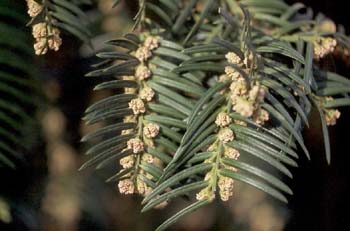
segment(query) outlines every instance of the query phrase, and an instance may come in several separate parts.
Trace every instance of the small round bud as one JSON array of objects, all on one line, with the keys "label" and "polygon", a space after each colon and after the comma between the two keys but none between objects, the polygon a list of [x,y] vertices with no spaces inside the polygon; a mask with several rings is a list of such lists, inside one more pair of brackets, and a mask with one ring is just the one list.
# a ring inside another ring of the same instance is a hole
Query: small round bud
[{"label": "small round bud", "polygon": [[154,159],[156,159],[151,155],[147,153],[146,153],[142,155],[142,160],[150,164],[154,163]]},{"label": "small round bud", "polygon": [[239,64],[241,62],[241,58],[235,53],[233,52],[228,52],[225,56],[225,57],[229,63],[235,64]]},{"label": "small round bud", "polygon": [[37,40],[37,41],[34,45],[35,54],[38,55],[42,55],[46,54],[48,50],[47,45],[47,40],[44,38],[42,39]]},{"label": "small round bud", "polygon": [[338,119],[340,118],[341,114],[339,110],[333,109],[328,110],[324,111],[326,112],[326,122],[328,126],[330,126],[335,125]]},{"label": "small round bud", "polygon": [[215,120],[216,125],[220,127],[224,127],[230,124],[232,120],[230,116],[226,113],[222,112],[218,114],[216,118],[216,122]]},{"label": "small round bud", "polygon": [[148,138],[155,138],[159,133],[160,129],[159,125],[152,123],[150,123],[145,126],[143,131],[145,136]]},{"label": "small round bud", "polygon": [[137,180],[137,190],[139,194],[143,196],[147,196],[151,191],[152,189],[149,187],[147,185],[143,180],[142,182],[142,179],[138,177]]},{"label": "small round bud", "polygon": [[131,155],[126,157],[125,157],[121,159],[120,160],[120,165],[125,169],[127,169],[133,167],[133,166],[135,162],[135,158]]},{"label": "small round bud", "polygon": [[220,190],[219,194],[222,201],[228,201],[231,196],[233,195],[234,181],[234,180],[228,177],[224,177],[220,176],[219,178],[218,185]]},{"label": "small round bud", "polygon": [[229,158],[232,159],[237,160],[239,157],[240,156],[240,152],[236,149],[232,148],[227,148],[225,151],[224,155]]},{"label": "small round bud", "polygon": [[254,108],[255,110],[253,103],[243,98],[241,98],[237,97],[235,100],[235,105],[233,106],[233,110],[234,110],[244,117],[248,118],[252,116],[254,112]]},{"label": "small round bud", "polygon": [[47,24],[43,22],[42,23],[38,23],[34,25],[33,24],[32,30],[32,34],[35,39],[37,39],[46,37],[48,33],[47,32],[48,28],[47,30]]},{"label": "small round bud", "polygon": [[237,96],[241,96],[246,94],[248,92],[247,85],[243,79],[243,81],[239,80],[240,81],[235,81],[230,85],[230,89],[233,95]]},{"label": "small round bud", "polygon": [[144,144],[140,139],[136,138],[132,139],[130,139],[127,143],[127,147],[128,149],[132,149],[134,154],[136,154],[142,152],[144,149]]},{"label": "small round bud", "polygon": [[149,50],[153,50],[159,47],[159,43],[160,39],[159,37],[150,36],[146,38],[144,44],[144,46],[148,48]]},{"label": "small round bud", "polygon": [[33,0],[27,0],[28,11],[27,11],[29,16],[33,18],[34,17],[35,17],[43,10],[43,6],[35,1]]},{"label": "small round bud", "polygon": [[223,142],[223,143],[227,143],[233,141],[235,137],[233,132],[232,130],[228,128],[223,128],[225,129],[221,129],[218,135],[219,140]]},{"label": "small round bud", "polygon": [[129,108],[131,108],[132,109],[134,114],[136,115],[140,114],[145,113],[146,109],[144,103],[141,99],[134,99],[129,102]]},{"label": "small round bud", "polygon": [[48,39],[48,46],[50,50],[58,51],[60,47],[62,44],[62,40],[59,35],[53,35],[52,37]]},{"label": "small round bud", "polygon": [[211,191],[209,187],[203,189],[198,193],[196,195],[196,199],[200,201],[203,200],[207,200],[211,201],[215,199],[215,195],[214,192]]},{"label": "small round bud", "polygon": [[333,52],[335,49],[337,45],[337,41],[335,39],[331,38],[321,38],[319,41],[314,43],[314,57],[317,61],[318,60]]},{"label": "small round bud", "polygon": [[152,55],[152,53],[149,48],[145,47],[141,47],[136,51],[135,56],[140,62],[143,62],[149,59]]},{"label": "small round bud", "polygon": [[140,65],[136,68],[135,77],[140,80],[142,80],[146,79],[150,77],[152,73],[151,72],[147,66],[140,64],[142,65]]},{"label": "small round bud", "polygon": [[129,179],[127,179],[119,181],[118,186],[119,190],[121,194],[133,194],[135,191],[135,187],[133,182]]},{"label": "small round bud", "polygon": [[152,101],[153,97],[154,99],[155,93],[151,88],[147,87],[143,88],[140,92],[140,98],[149,102]]},{"label": "small round bud", "polygon": [[267,121],[269,120],[269,114],[266,110],[259,108],[254,114],[253,119],[257,124],[262,125]]},{"label": "small round bud", "polygon": [[227,75],[232,79],[230,80],[236,81],[242,78],[243,78],[239,72],[234,69],[234,68],[230,66],[226,66],[225,69],[226,76]]}]

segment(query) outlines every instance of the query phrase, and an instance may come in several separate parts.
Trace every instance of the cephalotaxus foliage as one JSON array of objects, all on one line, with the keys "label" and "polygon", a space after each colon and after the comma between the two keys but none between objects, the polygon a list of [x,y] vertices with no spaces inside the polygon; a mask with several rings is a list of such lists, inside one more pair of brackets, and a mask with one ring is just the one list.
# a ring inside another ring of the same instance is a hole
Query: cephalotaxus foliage
[{"label": "cephalotaxus foliage", "polygon": [[[30,148],[31,142],[28,138],[28,132],[32,133],[35,122],[35,110],[37,103],[38,88],[36,87],[37,83],[35,79],[37,73],[33,67],[33,53],[31,49],[31,45],[30,37],[25,29],[25,23],[27,19],[24,6],[20,7],[13,0],[3,0],[0,4],[0,96],[0,169],[5,168],[16,168],[16,165],[22,164],[25,158],[22,154]],[[35,134],[31,134],[32,139]]]},{"label": "cephalotaxus foliage", "polygon": [[[329,164],[331,159],[327,126],[334,125],[341,114],[336,108],[349,105],[350,80],[324,68],[320,61],[334,52],[346,52],[349,44],[348,38],[331,21],[320,14],[316,16],[298,13],[306,6],[299,3],[290,6],[280,0],[156,0],[152,1],[140,0],[133,33],[126,34],[121,38],[108,41],[111,50],[96,54],[102,61],[93,66],[94,70],[85,76],[101,79],[95,90],[111,89],[116,93],[88,107],[84,118],[88,124],[102,123],[103,127],[84,137],[83,141],[92,143],[87,153],[91,157],[80,169],[95,165],[97,170],[117,161],[121,164],[116,167],[116,173],[106,181],[117,181],[120,192],[124,194],[139,194],[143,196],[143,212],[156,207],[163,207],[172,199],[179,197],[193,198],[191,204],[164,222],[157,230],[163,230],[184,216],[208,204],[217,198],[226,201],[232,196],[235,182],[240,181],[263,191],[283,202],[287,202],[286,194],[292,195],[292,190],[273,172],[293,177],[288,167],[297,167],[297,158],[303,153],[310,158],[302,136],[303,127],[309,126],[308,120],[311,109],[315,106],[320,114],[325,142],[326,158]],[[55,28],[80,29],[78,35],[85,31],[73,20],[81,14],[71,2],[62,0],[41,1],[46,10],[38,14],[50,33],[38,38],[37,42],[45,41],[45,45],[38,48],[55,50],[59,42]],[[69,11],[71,19],[63,16],[62,7]],[[266,168],[261,168],[259,163],[265,163]],[[121,1],[116,0],[114,6]]]},{"label": "cephalotaxus foliage", "polygon": [[49,50],[58,51],[62,43],[61,34],[61,29],[79,38],[85,42],[89,42],[90,33],[86,26],[89,22],[88,18],[82,10],[78,6],[85,4],[92,4],[91,0],[26,0],[28,9],[28,14],[31,18],[30,22],[27,25],[32,27],[32,34],[35,40],[34,46],[35,54],[38,55],[45,55]]},{"label": "cephalotaxus foliage", "polygon": [[[1,94],[0,105],[0,167],[5,166],[15,167],[15,162],[23,158],[17,153],[27,147],[30,140],[24,140],[26,130],[33,125],[35,108],[38,100],[38,83],[34,80],[37,75],[36,70],[33,66],[33,53],[30,46],[31,40],[24,28],[28,17],[25,13],[25,5],[21,8],[17,1],[6,0],[0,2],[0,30],[1,34],[0,39],[0,90]],[[47,53],[50,50],[58,51],[62,43],[60,35],[60,28],[88,42],[89,33],[85,26],[88,21],[87,17],[78,6],[85,4],[90,4],[91,0],[28,0],[23,2],[27,3],[27,12],[31,20],[27,25],[32,28],[32,34],[35,41],[34,46],[35,54],[40,55]]]}]

